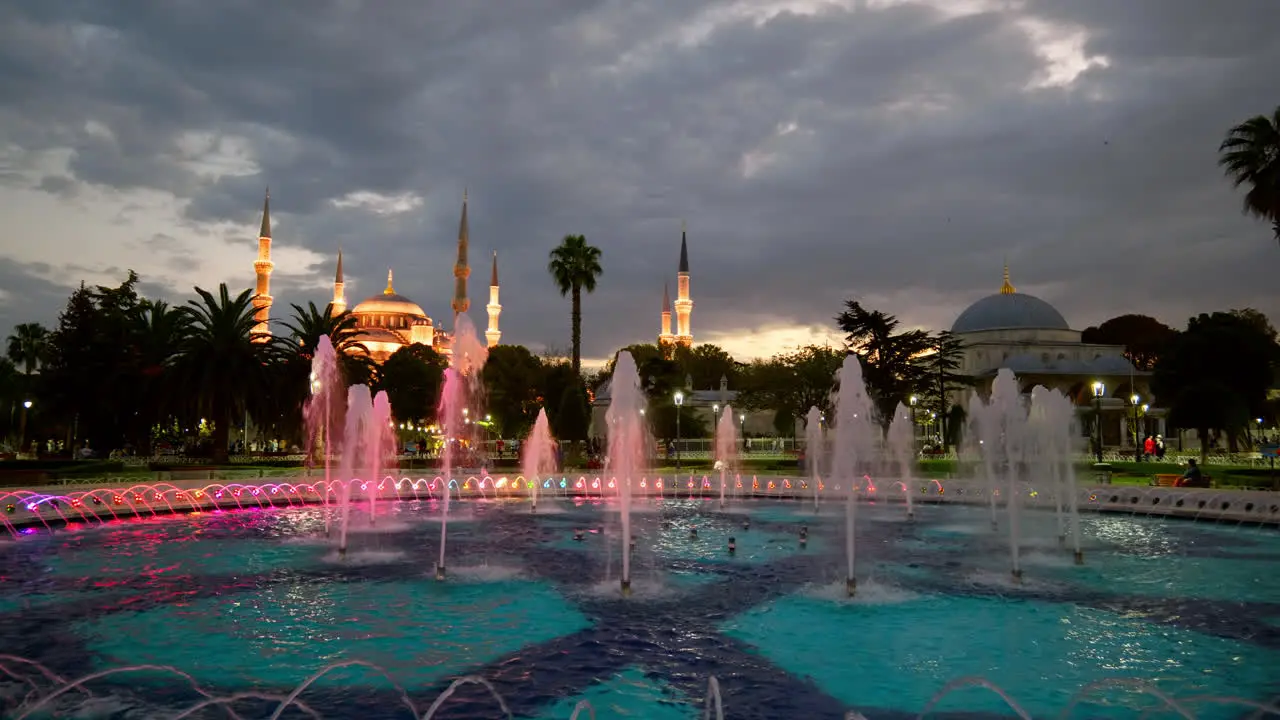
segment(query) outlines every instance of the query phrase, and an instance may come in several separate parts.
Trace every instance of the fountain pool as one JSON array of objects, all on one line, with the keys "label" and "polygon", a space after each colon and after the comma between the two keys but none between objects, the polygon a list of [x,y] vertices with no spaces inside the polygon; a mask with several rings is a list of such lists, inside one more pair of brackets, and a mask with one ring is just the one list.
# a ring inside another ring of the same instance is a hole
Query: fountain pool
[{"label": "fountain pool", "polygon": [[[441,534],[438,499],[379,501],[371,524],[368,503],[353,505],[347,557],[340,561],[325,528],[336,506],[281,506],[126,519],[30,531],[0,544],[0,716],[16,717],[60,684],[18,655],[67,680],[111,668],[143,664],[179,668],[191,679],[153,670],[108,676],[57,697],[31,717],[174,717],[203,700],[191,683],[214,696],[253,693],[282,697],[332,662],[360,660],[375,665],[401,686],[418,716],[459,675],[483,677],[518,717],[569,718],[580,701],[589,700],[598,718],[700,718],[710,678],[717,677],[726,718],[908,717],[924,711],[1009,717],[1014,712],[996,693],[963,682],[932,703],[952,681],[984,677],[1034,717],[1070,710],[1074,717],[1176,717],[1154,694],[1165,693],[1197,717],[1241,717],[1253,710],[1204,700],[1225,695],[1265,704],[1280,694],[1280,574],[1280,533],[1270,526],[1088,512],[1080,519],[1087,564],[1075,566],[1051,508],[1022,508],[1021,584],[1008,577],[1008,533],[993,531],[984,505],[916,503],[914,522],[905,521],[901,502],[861,502],[857,526],[859,594],[846,598],[845,515],[835,508],[814,512],[811,490],[792,500],[754,500],[719,509],[718,486],[703,498],[635,497],[629,515],[631,596],[621,596],[622,518],[617,498],[542,497],[536,514],[520,499],[455,499],[449,518],[449,578],[432,579]],[[365,665],[336,668],[302,692],[281,717],[413,717],[395,683]],[[465,685],[442,705],[435,718],[505,717],[498,702],[483,685]],[[234,706],[239,718],[269,717],[280,702],[245,698]],[[1111,684],[1113,678],[1141,680],[1145,687]],[[192,717],[228,717],[213,707]]]}]

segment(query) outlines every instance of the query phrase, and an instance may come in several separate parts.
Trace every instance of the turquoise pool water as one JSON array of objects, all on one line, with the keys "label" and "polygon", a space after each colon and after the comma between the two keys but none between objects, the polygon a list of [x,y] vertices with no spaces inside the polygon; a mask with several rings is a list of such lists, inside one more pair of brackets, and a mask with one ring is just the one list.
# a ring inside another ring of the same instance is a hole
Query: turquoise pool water
[{"label": "turquoise pool water", "polygon": [[[338,559],[320,507],[211,513],[35,533],[0,546],[0,643],[68,678],[124,665],[151,664],[179,667],[212,693],[284,693],[330,663],[359,659],[384,669],[422,711],[456,676],[475,675],[492,684],[519,717],[567,718],[580,700],[589,700],[600,718],[699,718],[709,676],[719,677],[728,718],[840,717],[851,708],[873,719],[919,713],[949,681],[972,674],[995,682],[1035,716],[1055,715],[1088,686],[1114,677],[1140,681],[1178,698],[1228,694],[1265,702],[1280,694],[1280,589],[1280,534],[1274,530],[1113,515],[1083,516],[1085,566],[1076,566],[1057,540],[1057,518],[1046,512],[1024,516],[1022,585],[1010,582],[1007,524],[992,532],[987,508],[923,505],[910,523],[900,502],[861,507],[857,534],[859,597],[844,598],[843,508],[795,503],[734,503],[723,513],[715,501],[668,501],[634,514],[633,596],[623,599],[618,589],[622,542],[615,505],[544,500],[544,513],[510,502],[461,502],[449,527],[446,582],[433,578],[440,547],[438,507],[433,503],[385,504],[374,526],[357,510],[346,559]],[[393,682],[368,669],[344,668],[322,678],[302,698],[323,717],[406,718]],[[114,717],[119,708],[152,708],[147,717],[170,717],[198,699],[183,682],[151,672],[97,683],[94,692],[117,698],[112,712],[77,710],[70,694],[61,710],[83,717]],[[1149,694],[1105,688],[1088,694],[1074,715],[1140,719],[1155,703]],[[1007,707],[987,690],[961,689],[943,698],[937,710],[1008,716]],[[447,705],[441,717],[498,718],[496,702],[482,689],[467,685]],[[0,707],[9,715],[31,685],[0,680]],[[1196,706],[1203,717],[1235,717],[1235,707]],[[244,718],[269,715],[246,705]]]}]

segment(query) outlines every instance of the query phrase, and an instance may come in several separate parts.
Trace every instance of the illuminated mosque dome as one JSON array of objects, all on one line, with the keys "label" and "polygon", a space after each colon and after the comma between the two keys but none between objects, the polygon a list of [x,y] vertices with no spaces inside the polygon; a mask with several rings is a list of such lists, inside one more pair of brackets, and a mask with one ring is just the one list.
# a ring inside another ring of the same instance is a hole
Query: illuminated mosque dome
[{"label": "illuminated mosque dome", "polygon": [[371,297],[357,304],[350,312],[356,317],[356,326],[359,331],[356,340],[366,347],[375,360],[381,362],[403,346],[416,343],[431,346],[438,346],[435,328],[431,319],[420,306],[408,298],[395,292],[393,285],[393,274],[389,269],[386,289],[380,294]]},{"label": "illuminated mosque dome", "polygon": [[1049,303],[1035,296],[1017,292],[1010,283],[1006,266],[1003,286],[999,293],[983,297],[964,310],[953,323],[951,332],[959,334],[1000,330],[1032,330],[1069,331],[1070,327],[1061,313]]}]

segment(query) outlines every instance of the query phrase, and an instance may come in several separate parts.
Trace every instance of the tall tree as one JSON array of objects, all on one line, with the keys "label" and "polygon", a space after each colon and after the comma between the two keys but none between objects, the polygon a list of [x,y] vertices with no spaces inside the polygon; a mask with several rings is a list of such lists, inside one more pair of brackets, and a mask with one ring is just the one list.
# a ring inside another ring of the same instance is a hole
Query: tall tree
[{"label": "tall tree", "polygon": [[952,435],[950,431],[951,411],[949,400],[953,392],[974,385],[974,378],[959,372],[965,343],[949,331],[942,331],[931,338],[931,353],[924,357],[921,364],[925,372],[921,394],[925,396],[927,405],[931,407],[939,419],[944,453],[949,449]]},{"label": "tall tree", "polygon": [[900,323],[896,316],[864,308],[856,301],[846,301],[846,310],[836,317],[838,325],[845,334],[848,350],[859,357],[868,392],[875,401],[881,422],[887,425],[891,420],[898,404],[906,401],[913,388],[919,386],[925,371],[917,362],[917,358],[930,349],[932,344],[929,334],[922,330],[898,331]]},{"label": "tall tree", "polygon": [[1243,200],[1243,212],[1271,222],[1275,239],[1280,243],[1280,105],[1271,116],[1259,115],[1246,120],[1230,129],[1219,147],[1219,163],[1236,188],[1247,187]]},{"label": "tall tree", "polygon": [[118,447],[136,430],[138,419],[136,407],[140,368],[137,356],[137,315],[142,301],[135,290],[140,278],[130,270],[125,280],[117,287],[98,286],[91,288],[83,284],[73,293],[59,319],[58,327],[50,334],[47,363],[41,370],[41,392],[45,407],[61,426],[68,440],[78,443],[82,438],[91,441],[93,447],[106,450]]},{"label": "tall tree", "polygon": [[680,346],[675,351],[674,358],[686,375],[691,376],[693,388],[718,388],[721,377],[727,378],[732,386],[736,384],[738,365],[730,354],[718,345],[705,343],[688,347]]},{"label": "tall tree", "polygon": [[752,363],[740,374],[739,389],[735,399],[735,410],[771,410],[777,413],[785,413],[793,418],[804,416],[811,407],[818,407],[822,412],[830,414],[832,393],[836,390],[836,375],[847,353],[842,350],[815,345],[802,348],[796,351],[777,355],[767,360],[758,360]]},{"label": "tall tree", "polygon": [[[230,431],[236,417],[247,411],[262,426],[276,419],[268,415],[269,406],[263,400],[273,395],[275,387],[272,365],[281,355],[277,343],[263,341],[252,333],[255,324],[251,290],[246,290],[232,298],[224,282],[216,295],[198,287],[194,289],[200,299],[189,301],[184,310],[189,316],[190,330],[177,350],[174,368],[176,378],[191,396],[193,409],[213,421],[212,449],[214,462],[227,463]],[[300,414],[301,406],[289,410]]]},{"label": "tall tree", "polygon": [[49,330],[38,323],[23,323],[16,326],[12,334],[7,337],[6,356],[16,366],[21,367],[25,375],[30,376],[46,360],[49,346]]},{"label": "tall tree", "polygon": [[562,296],[568,294],[571,298],[571,316],[572,368],[575,374],[581,374],[581,291],[593,292],[598,278],[602,273],[601,259],[602,253],[599,248],[589,245],[583,235],[566,235],[559,246],[551,250],[548,270]]},{"label": "tall tree", "polygon": [[1081,335],[1082,342],[1094,344],[1119,345],[1125,347],[1124,356],[1140,371],[1149,371],[1153,370],[1161,354],[1177,336],[1178,331],[1149,316],[1137,314],[1125,314],[1107,320],[1098,326],[1092,326],[1084,330]]},{"label": "tall tree", "polygon": [[523,345],[499,345],[489,349],[488,357],[482,372],[488,402],[487,407],[494,420],[498,434],[507,437],[523,437],[528,431],[536,418],[540,405],[538,401],[541,376],[544,371],[542,360]]},{"label": "tall tree", "polygon": [[137,423],[132,432],[139,454],[150,455],[153,431],[170,413],[181,408],[172,398],[180,396],[183,390],[174,386],[172,374],[172,356],[185,338],[189,327],[190,315],[181,308],[172,308],[165,302],[143,300],[134,318],[135,358],[138,378],[135,393]]},{"label": "tall tree", "polygon": [[1151,383],[1158,400],[1172,408],[1172,418],[1177,426],[1197,429],[1201,433],[1202,451],[1206,446],[1208,430],[1221,430],[1227,433],[1233,447],[1251,419],[1266,412],[1267,393],[1274,380],[1275,364],[1280,352],[1274,339],[1253,320],[1234,312],[1216,312],[1192,318],[1157,364]]},{"label": "tall tree", "polygon": [[357,318],[349,312],[334,314],[332,306],[327,304],[322,311],[314,302],[308,302],[307,307],[292,304],[292,319],[283,323],[294,341],[290,346],[293,363],[305,367],[299,381],[306,386],[311,363],[322,336],[327,336],[338,354],[343,377],[347,384],[368,384],[376,371],[376,366],[367,349],[358,339]]},{"label": "tall tree", "polygon": [[432,348],[422,344],[413,344],[399,349],[383,363],[377,389],[386,391],[395,417],[402,422],[412,421],[432,422],[436,417],[437,405],[448,361]]}]

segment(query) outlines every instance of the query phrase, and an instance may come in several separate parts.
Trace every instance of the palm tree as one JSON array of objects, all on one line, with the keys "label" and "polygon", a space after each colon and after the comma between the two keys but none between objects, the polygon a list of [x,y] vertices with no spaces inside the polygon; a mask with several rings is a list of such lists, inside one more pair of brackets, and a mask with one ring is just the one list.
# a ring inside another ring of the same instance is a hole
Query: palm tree
[{"label": "palm tree", "polygon": [[1243,199],[1243,212],[1271,221],[1276,240],[1280,243],[1280,105],[1271,116],[1259,115],[1249,119],[1232,128],[1219,147],[1219,164],[1236,187],[1247,185],[1248,189]]},{"label": "palm tree", "polygon": [[182,307],[171,307],[166,302],[143,300],[133,318],[134,353],[139,382],[132,390],[137,403],[139,422],[135,430],[139,453],[150,454],[152,430],[175,406],[171,399],[177,394],[169,392],[176,389],[172,381],[174,352],[180,348],[189,331],[191,315]]},{"label": "palm tree", "polygon": [[587,244],[584,235],[566,235],[559,246],[551,250],[548,270],[562,295],[571,294],[572,306],[571,312],[572,324],[572,368],[575,375],[580,376],[581,366],[581,291],[593,292],[596,286],[596,280],[603,273],[600,261],[602,253],[600,249]]},{"label": "palm tree", "polygon": [[293,313],[292,322],[282,323],[290,332],[294,341],[289,346],[298,359],[305,362],[308,368],[322,336],[328,336],[334,348],[339,354],[344,378],[351,384],[367,383],[376,367],[367,349],[358,339],[360,331],[357,327],[357,318],[348,311],[333,315],[332,305],[325,305],[323,312],[311,301],[306,308],[292,303]]},{"label": "palm tree", "polygon": [[225,283],[220,285],[218,297],[197,286],[198,300],[192,300],[182,309],[188,316],[189,330],[179,346],[174,359],[175,381],[191,395],[194,410],[213,421],[213,458],[216,463],[227,463],[228,446],[233,418],[242,413],[257,411],[260,420],[265,409],[261,400],[274,394],[274,364],[281,354],[277,343],[264,340],[253,333],[254,324],[253,290],[246,290],[232,298]]},{"label": "palm tree", "polygon": [[45,359],[47,354],[49,341],[49,330],[38,323],[24,323],[16,326],[13,333],[7,339],[6,356],[17,366],[21,366],[28,377],[33,374],[35,370]]}]

